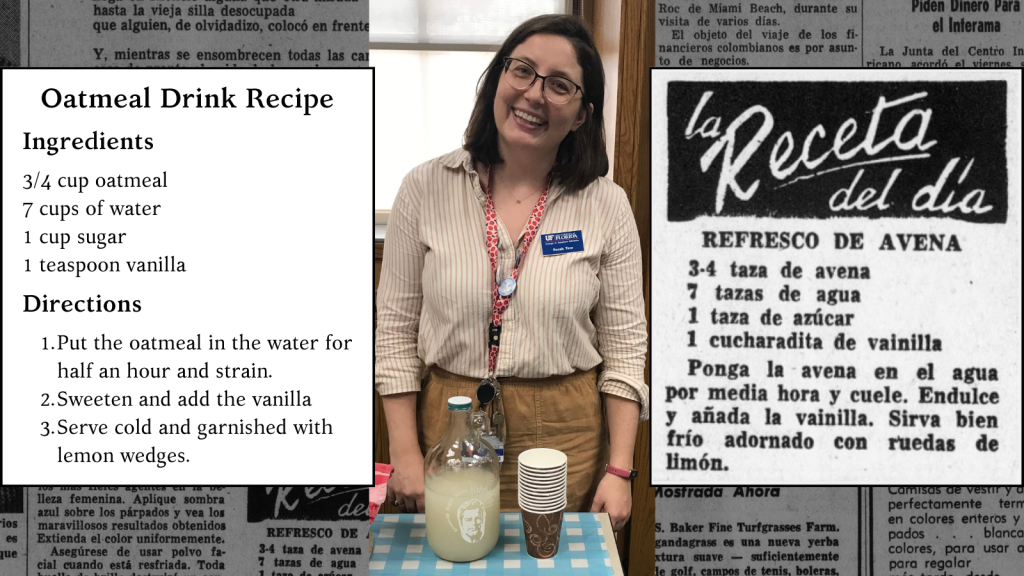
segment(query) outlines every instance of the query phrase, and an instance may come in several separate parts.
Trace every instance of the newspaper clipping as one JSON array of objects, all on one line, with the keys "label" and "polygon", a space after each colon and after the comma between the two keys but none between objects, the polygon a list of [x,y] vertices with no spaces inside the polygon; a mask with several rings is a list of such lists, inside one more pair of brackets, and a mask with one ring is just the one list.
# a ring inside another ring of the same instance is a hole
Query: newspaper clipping
[{"label": "newspaper clipping", "polygon": [[[0,486],[0,576],[159,576],[170,575],[327,576],[368,574],[368,488],[339,486],[109,486]],[[119,0],[73,1],[5,0],[0,11],[0,67],[368,67],[369,1],[363,0]]]},{"label": "newspaper clipping", "polygon": [[0,24],[3,28],[0,58],[4,67],[368,67],[369,0],[97,0],[86,2],[26,0],[5,0]]},{"label": "newspaper clipping", "polygon": [[1021,471],[1019,75],[993,73],[937,74],[822,72],[686,72],[654,70],[652,95],[652,475],[654,484],[857,484],[1020,483]]},{"label": "newspaper clipping", "polygon": [[942,575],[947,576],[1018,576],[1024,563],[1024,532],[1020,523],[1024,500],[1024,488],[1019,486],[981,487],[877,487],[873,488],[761,487],[697,487],[657,489],[655,540],[656,576],[854,576]]},{"label": "newspaper clipping", "polygon": [[4,487],[0,487],[0,572],[5,576],[72,576],[79,575],[124,576],[165,575],[339,576],[367,574],[368,514],[368,489],[364,487],[131,487]]},{"label": "newspaper clipping", "polygon": [[842,0],[797,2],[755,2],[688,0],[655,0],[656,51],[657,65],[667,67],[806,67],[812,66],[863,67],[1020,68],[1024,63],[1024,48],[1021,32],[1024,21],[1019,0]]}]

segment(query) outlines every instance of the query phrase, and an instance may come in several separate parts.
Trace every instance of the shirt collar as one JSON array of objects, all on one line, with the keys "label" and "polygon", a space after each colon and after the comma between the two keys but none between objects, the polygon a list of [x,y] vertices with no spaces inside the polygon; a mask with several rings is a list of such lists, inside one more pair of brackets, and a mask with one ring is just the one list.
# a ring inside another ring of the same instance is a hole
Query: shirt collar
[{"label": "shirt collar", "polygon": [[[438,159],[441,164],[451,169],[463,169],[467,175],[477,174],[476,170],[469,152],[463,148],[460,148],[442,156]],[[548,195],[548,204],[562,193],[563,189],[560,183],[556,182],[551,185]],[[482,178],[484,173],[479,173],[477,178]]]},{"label": "shirt collar", "polygon": [[463,148],[459,148],[438,158],[439,160],[445,167],[456,169],[462,167],[468,172],[473,172],[474,170],[472,164],[470,153]]}]

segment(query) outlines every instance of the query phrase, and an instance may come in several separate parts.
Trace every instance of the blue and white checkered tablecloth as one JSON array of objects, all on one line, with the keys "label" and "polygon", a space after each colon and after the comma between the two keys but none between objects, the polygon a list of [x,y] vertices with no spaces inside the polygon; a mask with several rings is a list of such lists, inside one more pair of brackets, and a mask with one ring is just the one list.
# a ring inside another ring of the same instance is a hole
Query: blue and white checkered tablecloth
[{"label": "blue and white checkered tablecloth", "polygon": [[608,548],[615,545],[613,540],[605,538],[599,514],[589,513],[564,513],[558,553],[551,559],[535,559],[527,554],[520,513],[502,513],[500,518],[502,532],[494,549],[483,559],[467,563],[452,563],[438,558],[429,547],[426,536],[425,514],[379,514],[371,528],[374,538],[374,547],[369,563],[370,576],[383,576],[389,574],[404,576],[427,575],[450,575],[485,576],[489,575],[552,576],[565,574],[610,576],[614,575]]}]

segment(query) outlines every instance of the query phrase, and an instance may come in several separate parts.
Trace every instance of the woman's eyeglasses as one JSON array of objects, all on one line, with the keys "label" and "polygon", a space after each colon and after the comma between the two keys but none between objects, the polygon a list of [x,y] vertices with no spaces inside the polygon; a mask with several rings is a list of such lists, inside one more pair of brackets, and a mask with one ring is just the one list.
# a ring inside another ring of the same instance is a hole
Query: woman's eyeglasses
[{"label": "woman's eyeglasses", "polygon": [[561,76],[543,76],[537,73],[533,66],[521,60],[510,57],[505,57],[504,66],[504,76],[509,85],[518,90],[525,90],[532,86],[538,78],[542,80],[542,92],[549,101],[555,104],[566,104],[574,98],[577,92],[583,93],[582,87],[570,80]]}]

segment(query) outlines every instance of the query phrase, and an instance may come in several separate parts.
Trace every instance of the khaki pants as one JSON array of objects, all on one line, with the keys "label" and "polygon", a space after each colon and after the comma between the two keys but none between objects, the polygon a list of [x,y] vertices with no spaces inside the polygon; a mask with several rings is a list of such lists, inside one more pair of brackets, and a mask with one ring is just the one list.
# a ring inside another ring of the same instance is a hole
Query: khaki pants
[{"label": "khaki pants", "polygon": [[[500,475],[501,511],[519,512],[517,489],[518,456],[522,451],[534,448],[552,448],[564,452],[568,458],[567,503],[566,511],[589,511],[596,488],[608,458],[607,433],[601,398],[597,388],[597,372],[593,369],[568,375],[537,379],[501,378],[500,383],[507,430],[504,457]],[[476,390],[480,380],[461,376],[433,367],[419,396],[418,404],[419,442],[423,453],[440,440],[448,425],[447,399],[453,396],[467,396],[473,399],[473,409],[477,411]]]}]

